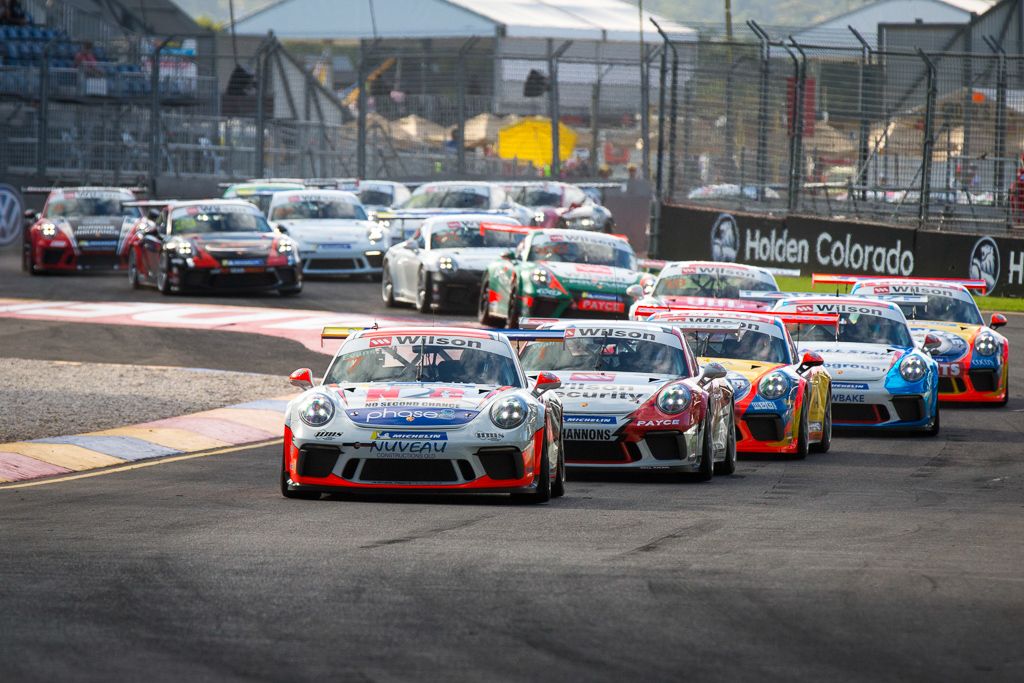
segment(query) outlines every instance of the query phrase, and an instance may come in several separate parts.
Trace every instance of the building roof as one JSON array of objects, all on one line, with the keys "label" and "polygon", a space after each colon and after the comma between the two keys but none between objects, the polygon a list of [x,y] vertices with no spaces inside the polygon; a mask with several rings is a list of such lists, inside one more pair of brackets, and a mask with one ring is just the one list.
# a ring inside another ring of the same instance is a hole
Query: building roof
[{"label": "building roof", "polygon": [[[427,38],[489,36],[501,33],[509,37],[636,41],[641,23],[637,7],[622,0],[368,0],[352,3],[341,3],[336,0],[280,0],[239,20],[235,24],[239,34],[263,34],[271,30],[280,38],[304,39],[321,38],[350,39],[373,38]],[[668,33],[679,36],[694,36],[694,30],[644,11],[643,31],[649,40],[658,36],[649,18],[654,18]]]}]

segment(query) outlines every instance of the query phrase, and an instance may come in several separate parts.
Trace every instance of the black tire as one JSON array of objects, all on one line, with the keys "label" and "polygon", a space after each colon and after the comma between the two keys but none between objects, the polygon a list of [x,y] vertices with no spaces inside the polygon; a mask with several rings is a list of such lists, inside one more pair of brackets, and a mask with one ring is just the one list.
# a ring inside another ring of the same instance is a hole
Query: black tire
[{"label": "black tire", "polygon": [[1007,405],[1009,400],[1010,395],[1009,388],[1009,377],[1007,373],[1005,387],[1006,389],[1005,394],[1003,399],[996,404],[998,406],[1003,407]]},{"label": "black tire", "polygon": [[279,289],[278,291],[281,296],[294,296],[302,293],[303,287],[302,285],[292,287]]},{"label": "black tire", "polygon": [[555,498],[564,496],[565,490],[566,471],[564,457],[564,443],[560,433],[559,440],[559,460],[557,466],[558,469],[555,480],[552,484],[551,497]]},{"label": "black tire", "polygon": [[811,447],[812,451],[818,453],[827,453],[830,449],[832,437],[832,404],[830,394],[826,407],[823,425],[823,433],[819,442]]},{"label": "black tire", "polygon": [[156,278],[156,286],[159,292],[164,295],[168,295],[171,294],[171,290],[168,271],[169,267],[168,261],[166,257],[161,259]]},{"label": "black tire", "polygon": [[726,456],[725,461],[714,464],[714,473],[716,476],[723,475],[731,475],[735,472],[737,459],[736,429],[735,422],[735,409],[734,407],[730,418],[729,433],[727,441]]},{"label": "black tire", "polygon": [[373,282],[381,282],[383,273],[371,273],[366,276],[368,281]]},{"label": "black tire", "polygon": [[709,414],[705,421],[704,430],[702,454],[699,471],[692,477],[698,481],[710,481],[713,477],[715,472],[714,463],[714,445],[712,433],[712,421]]},{"label": "black tire", "polygon": [[523,503],[536,504],[540,504],[549,502],[553,494],[550,473],[550,464],[547,443],[545,439],[541,458],[539,479],[537,483],[536,488],[533,492],[512,494],[513,499]]},{"label": "black tire", "polygon": [[488,309],[490,292],[488,275],[485,273],[483,281],[481,285],[481,290],[478,305],[477,317],[480,324],[490,327],[496,327],[499,321],[489,313]]},{"label": "black tire", "polygon": [[809,428],[808,424],[809,406],[809,401],[805,392],[798,430],[796,451],[792,454],[793,459],[801,460],[806,458],[809,452]]},{"label": "black tire", "polygon": [[934,420],[924,433],[928,437],[934,437],[938,435],[940,431],[940,419],[941,409],[936,398],[936,411]]},{"label": "black tire", "polygon": [[131,289],[136,290],[140,288],[138,269],[136,256],[134,250],[132,250],[129,255],[128,262],[128,275],[129,285]]},{"label": "black tire", "polygon": [[382,284],[381,293],[382,291],[382,299],[386,307],[391,308],[396,306],[393,289],[393,281],[388,264],[385,262],[383,266],[383,271],[381,280]]},{"label": "black tire", "polygon": [[420,269],[417,280],[416,309],[421,313],[430,313],[433,309],[433,303],[432,280],[430,273],[426,273],[424,270]]},{"label": "black tire", "polygon": [[30,243],[26,243],[23,248],[22,270],[33,276],[39,275],[39,271],[36,269],[34,261],[33,251]]},{"label": "black tire", "polygon": [[510,329],[518,329],[520,324],[520,299],[516,291],[517,284],[513,278],[509,290],[509,299],[505,321],[505,328]]},{"label": "black tire", "polygon": [[321,496],[320,492],[298,491],[289,490],[287,484],[288,476],[282,462],[282,467],[280,475],[280,489],[283,497],[291,499],[314,500],[319,500]]}]

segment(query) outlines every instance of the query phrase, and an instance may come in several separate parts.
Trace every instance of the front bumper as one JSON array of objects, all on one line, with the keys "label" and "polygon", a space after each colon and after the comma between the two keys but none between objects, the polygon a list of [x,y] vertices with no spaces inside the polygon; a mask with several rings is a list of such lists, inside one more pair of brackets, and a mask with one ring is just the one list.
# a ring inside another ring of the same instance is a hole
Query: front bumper
[{"label": "front bumper", "polygon": [[993,363],[991,367],[972,367],[970,361],[962,363],[939,364],[940,377],[938,382],[939,400],[945,403],[1000,403],[1005,400],[1008,387],[1008,363],[1004,362]]},{"label": "front bumper", "polygon": [[834,428],[853,429],[864,429],[925,430],[930,427],[936,413],[937,395],[933,389],[920,392],[891,393],[873,386],[863,390],[851,390],[844,385],[851,383],[833,381],[832,389],[832,419]]},{"label": "front bumper", "polygon": [[30,246],[37,271],[71,272],[91,270],[122,270],[127,268],[127,258],[116,251],[116,246],[102,249],[75,249],[67,240],[55,240],[48,242],[37,242]]},{"label": "front bumper", "polygon": [[550,297],[541,295],[524,293],[521,298],[522,306],[522,316],[527,317],[556,318],[567,317],[575,319],[616,320],[627,320],[629,307],[625,296],[616,296],[617,301],[592,299],[578,295],[574,297]]},{"label": "front bumper", "polygon": [[797,449],[797,440],[793,425],[792,412],[784,413],[776,413],[747,411],[742,415],[737,415],[736,422],[737,453],[767,453],[788,454],[795,453]]},{"label": "front bumper", "polygon": [[382,244],[380,249],[372,248],[353,250],[328,250],[324,249],[310,250],[300,249],[303,265],[303,272],[307,275],[346,275],[377,274],[382,273],[383,256],[385,249]]},{"label": "front bumper", "polygon": [[565,461],[568,469],[617,471],[630,470],[666,470],[691,473],[699,471],[702,453],[699,429],[695,427],[685,431],[671,430],[653,430],[645,432],[637,439],[627,437],[624,427],[617,430],[612,440],[565,440]]},{"label": "front bumper", "polygon": [[459,307],[476,306],[479,300],[482,280],[485,272],[481,270],[458,269],[454,271],[437,271],[432,274],[431,283],[433,302],[442,307]]},{"label": "front bumper", "polygon": [[498,493],[535,491],[539,478],[536,450],[540,440],[536,438],[525,444],[513,445],[509,443],[459,446],[451,442],[443,453],[396,454],[378,450],[373,443],[343,443],[289,439],[286,432],[285,460],[292,490],[327,491],[352,490],[372,491],[457,492]]},{"label": "front bumper", "polygon": [[185,266],[172,266],[168,276],[172,285],[182,290],[235,290],[270,291],[296,287],[301,284],[302,272],[298,265],[289,266],[272,266],[228,268],[189,268]]}]

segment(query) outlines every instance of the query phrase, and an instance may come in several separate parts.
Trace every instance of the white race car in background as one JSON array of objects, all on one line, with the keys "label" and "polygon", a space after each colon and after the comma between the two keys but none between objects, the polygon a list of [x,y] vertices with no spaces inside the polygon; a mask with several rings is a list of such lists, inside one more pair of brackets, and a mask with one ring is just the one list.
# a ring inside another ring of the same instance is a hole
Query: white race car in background
[{"label": "white race car in background", "polygon": [[438,181],[419,186],[406,201],[389,210],[379,212],[376,217],[381,226],[390,230],[392,245],[410,238],[426,218],[437,215],[449,215],[467,213],[488,213],[511,216],[521,224],[528,225],[533,217],[533,211],[512,201],[503,187],[497,183],[477,181]]},{"label": "white race car in background", "polygon": [[715,474],[732,474],[736,461],[736,429],[733,389],[721,364],[710,362],[702,370],[679,331],[667,325],[621,321],[568,321],[524,319],[524,326],[537,326],[542,330],[563,330],[564,344],[530,343],[521,352],[521,361],[528,374],[550,372],[562,382],[557,392],[564,406],[565,461],[570,468],[621,470],[659,470],[693,474],[708,480]]},{"label": "white race car in background", "polygon": [[[461,328],[402,327],[360,330],[326,327],[323,339],[346,339],[330,363],[322,383],[315,386],[310,369],[296,370],[289,379],[305,390],[288,404],[285,414],[281,493],[288,498],[318,498],[321,492],[382,490],[484,493],[511,493],[539,503],[564,493],[561,404],[557,395],[547,390],[559,387],[557,378],[545,373],[529,384],[508,337],[494,332]],[[547,338],[560,347],[562,334],[524,333],[523,340]]]},{"label": "white race car in background", "polygon": [[387,251],[383,265],[382,298],[389,308],[397,302],[413,303],[420,312],[428,312],[434,308],[475,307],[478,303],[483,275],[491,263],[519,244],[530,229],[519,225],[513,217],[486,214],[462,214],[449,216],[436,216],[428,218],[410,239],[393,246]]},{"label": "white race car in background", "polygon": [[353,193],[335,190],[296,190],[274,193],[267,212],[271,225],[297,241],[305,275],[375,275],[380,273],[384,253],[388,246],[387,234],[374,222],[369,220],[362,205]]},{"label": "white race car in background", "polygon": [[371,219],[375,219],[379,212],[388,210],[410,198],[410,190],[403,184],[394,181],[380,180],[362,180],[357,183],[357,193]]},{"label": "white race car in background", "polygon": [[779,288],[771,271],[759,267],[734,263],[710,261],[681,261],[665,263],[650,291],[636,290],[631,295],[640,297],[631,308],[630,318],[635,320],[637,307],[677,306],[754,311],[768,309],[778,296]]}]

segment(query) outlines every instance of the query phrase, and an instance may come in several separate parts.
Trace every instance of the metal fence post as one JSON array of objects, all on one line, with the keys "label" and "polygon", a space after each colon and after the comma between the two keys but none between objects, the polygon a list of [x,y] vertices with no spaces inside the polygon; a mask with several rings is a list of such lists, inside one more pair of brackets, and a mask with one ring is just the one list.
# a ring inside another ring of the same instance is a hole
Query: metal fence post
[{"label": "metal fence post", "polygon": [[649,82],[649,61],[651,56],[642,51],[641,55],[640,72],[640,82],[641,86],[640,95],[641,120],[640,121],[642,148],[641,158],[642,170],[642,178],[650,179],[650,126],[649,115],[650,105]]},{"label": "metal fence post", "polygon": [[456,137],[457,173],[459,177],[465,177],[466,173],[465,142],[466,100],[466,88],[465,61],[468,54],[478,41],[474,36],[465,42],[459,51],[456,67],[457,91],[457,116]]},{"label": "metal fence post", "polygon": [[265,101],[267,86],[266,82],[268,69],[266,63],[268,56],[270,35],[257,52],[256,60],[257,111],[254,166],[252,172],[255,177],[263,177],[265,162],[265,134],[266,122]]},{"label": "metal fence post", "polygon": [[669,118],[670,122],[669,143],[668,197],[670,201],[674,198],[675,180],[677,162],[676,153],[678,93],[678,65],[679,60],[677,48],[673,44],[672,49],[673,53],[671,65],[672,75],[670,89],[670,109]]},{"label": "metal fence post", "polygon": [[861,188],[861,201],[867,201],[868,166],[869,156],[870,118],[866,106],[867,100],[866,91],[868,68],[872,63],[873,51],[870,45],[852,25],[847,27],[860,43],[862,48],[862,57],[858,90],[859,131],[858,136],[858,184]]},{"label": "metal fence post", "polygon": [[356,174],[358,178],[365,179],[367,172],[367,108],[368,104],[367,83],[367,63],[371,56],[371,51],[367,49],[365,40],[361,40],[357,84],[358,89],[357,104],[357,155]]},{"label": "metal fence post", "polygon": [[[663,195],[663,171],[664,163],[665,119],[667,72],[667,49],[670,44],[670,40],[655,20],[651,17],[651,22],[662,37],[664,44],[661,54],[659,76],[658,137],[655,190],[656,201],[660,202]],[[652,239],[657,232],[652,225],[651,233]]]},{"label": "metal fence post", "polygon": [[556,178],[560,176],[560,136],[559,123],[560,119],[558,81],[558,61],[568,48],[572,45],[572,41],[565,41],[557,50],[553,50],[553,41],[549,38],[547,42],[548,56],[549,84],[549,114],[551,130],[552,161],[550,167],[550,176]]},{"label": "metal fence post", "polygon": [[161,52],[174,37],[170,36],[163,41],[155,48],[152,56],[151,81],[150,135],[149,146],[149,181],[150,191],[155,197],[157,190],[157,180],[160,171],[159,154],[161,132],[160,127],[160,66]]},{"label": "metal fence post", "polygon": [[765,198],[767,182],[768,162],[768,151],[767,147],[768,137],[770,69],[770,39],[766,32],[753,20],[748,20],[747,25],[757,36],[761,45],[761,65],[759,83],[759,91],[757,135],[756,168],[757,198],[759,202],[763,202]]},{"label": "metal fence post", "polygon": [[922,225],[929,218],[931,186],[931,178],[934,142],[934,113],[937,85],[935,81],[936,69],[929,56],[918,47],[917,52],[926,65],[926,98],[923,140],[922,167],[919,204],[919,221]]},{"label": "metal fence post", "polygon": [[993,38],[986,36],[982,37],[996,55],[997,61],[997,85],[996,92],[994,162],[993,185],[995,203],[999,207],[1006,199],[1004,190],[1005,170],[1007,111],[1007,69],[1005,52],[1000,44]]},{"label": "metal fence post", "polygon": [[40,176],[45,176],[48,163],[48,140],[49,134],[48,115],[49,93],[49,59],[50,49],[57,39],[53,37],[45,46],[42,53],[39,88],[39,104],[37,128],[36,173]]},{"label": "metal fence post", "polygon": [[[792,96],[790,120],[789,171],[787,205],[789,211],[796,211],[799,205],[799,193],[803,175],[802,148],[803,106],[804,102],[803,91],[803,78],[805,73],[803,61],[796,56],[787,44],[782,44],[794,63],[794,81],[792,91]],[[798,50],[804,56],[798,45],[791,39],[792,46]]]}]

